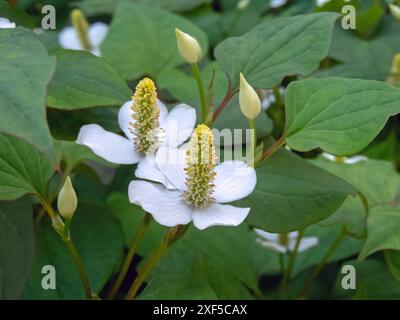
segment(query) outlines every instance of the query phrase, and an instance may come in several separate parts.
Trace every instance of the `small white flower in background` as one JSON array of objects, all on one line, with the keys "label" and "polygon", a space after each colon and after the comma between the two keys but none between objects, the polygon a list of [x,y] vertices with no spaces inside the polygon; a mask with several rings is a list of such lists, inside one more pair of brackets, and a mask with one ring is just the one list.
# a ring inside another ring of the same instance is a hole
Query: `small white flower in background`
[{"label": "small white flower in background", "polygon": [[337,157],[328,153],[324,152],[323,151],[322,156],[326,159],[335,162],[349,164],[354,164],[359,162],[368,160],[368,158],[366,156],[358,155],[351,157]]},{"label": "small white flower in background", "polygon": [[[276,98],[274,94],[273,90],[262,90],[261,93],[263,97],[261,101],[261,107],[264,111],[268,110],[268,109],[272,104],[276,102]],[[280,88],[279,86],[279,92],[282,97],[284,96],[285,92],[285,88],[281,86]]]},{"label": "small white flower in background", "polygon": [[256,174],[254,169],[241,161],[226,161],[216,166],[216,157],[211,130],[205,125],[199,125],[194,131],[189,143],[178,149],[163,147],[158,150],[156,157],[156,162],[160,170],[166,177],[174,189],[168,189],[167,186],[145,181],[135,180],[130,183],[128,191],[130,202],[138,205],[151,214],[158,223],[170,227],[178,225],[183,225],[193,222],[194,226],[201,230],[215,225],[230,226],[237,226],[245,220],[251,208],[241,208],[226,204],[246,197],[252,193],[256,184]]},{"label": "small white flower in background", "polygon": [[77,50],[84,50],[89,51],[93,54],[97,56],[101,55],[100,51],[100,47],[108,32],[109,28],[107,24],[100,22],[96,22],[90,25],[87,22],[80,10],[74,9],[71,14],[71,18],[73,26],[68,26],[62,29],[58,36],[58,40],[61,47],[66,49]]},{"label": "small white flower in background", "polygon": [[251,0],[239,0],[237,4],[237,9],[240,11],[242,11],[246,9],[249,5]]},{"label": "small white flower in background", "polygon": [[112,163],[119,164],[132,164],[139,163],[135,173],[137,177],[167,184],[166,178],[158,169],[155,163],[154,154],[158,148],[164,145],[175,148],[179,146],[190,137],[196,122],[196,114],[195,109],[185,104],[180,104],[176,106],[169,112],[162,102],[158,100],[154,82],[148,78],[144,78],[137,85],[134,96],[121,107],[118,116],[119,125],[126,137],[107,131],[97,124],[90,124],[81,127],[76,143],[86,146],[99,156]]},{"label": "small white flower in background", "polygon": [[272,9],[278,8],[284,5],[289,1],[287,0],[270,0],[270,8],[274,8]]},{"label": "small white flower in background", "polygon": [[332,0],[316,0],[316,3],[317,7],[321,7],[325,5],[326,4]]},{"label": "small white flower in background", "polygon": [[15,28],[16,26],[16,24],[12,22],[8,19],[3,17],[0,17],[0,28],[6,28],[4,29],[11,28]]},{"label": "small white flower in background", "polygon": [[[299,234],[297,231],[288,233],[286,234],[270,233],[260,229],[254,229],[257,236],[256,241],[264,247],[276,251],[280,253],[285,253],[289,251],[294,251]],[[317,245],[319,241],[317,237],[305,237],[301,239],[298,249],[299,252],[302,252],[311,248]]]}]

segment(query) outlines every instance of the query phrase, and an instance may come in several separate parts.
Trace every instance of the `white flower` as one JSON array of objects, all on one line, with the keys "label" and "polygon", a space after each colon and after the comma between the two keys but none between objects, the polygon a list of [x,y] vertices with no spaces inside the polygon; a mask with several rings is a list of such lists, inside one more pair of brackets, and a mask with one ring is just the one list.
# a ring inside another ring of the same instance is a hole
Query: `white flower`
[{"label": "white flower", "polygon": [[[196,120],[196,114],[195,109],[185,104],[180,104],[176,106],[169,112],[165,106],[160,100],[156,99],[155,87],[153,82],[149,79],[145,77],[138,85],[133,98],[137,97],[138,102],[144,91],[150,88],[154,94],[153,99],[154,104],[136,107],[152,108],[150,115],[155,116],[154,121],[154,128],[149,128],[149,133],[142,138],[136,131],[142,124],[149,126],[149,119],[137,119],[137,114],[133,110],[135,103],[135,98],[123,104],[119,111],[118,118],[119,125],[126,137],[104,130],[101,126],[94,124],[85,125],[81,127],[76,143],[89,147],[97,155],[112,163],[119,164],[132,164],[139,163],[135,173],[137,177],[167,184],[167,180],[158,169],[155,163],[154,154],[159,147],[164,145],[175,148],[179,146],[189,138],[193,130]],[[148,150],[143,150],[139,144],[143,141],[154,141],[154,145]],[[149,96],[148,90],[145,95],[147,100]],[[133,118],[134,114],[136,119]]]},{"label": "white flower", "polygon": [[[284,234],[270,233],[260,229],[254,229],[254,230],[258,237],[256,241],[262,245],[263,247],[271,249],[280,253],[285,253],[289,251],[294,251],[299,234],[297,231]],[[319,241],[317,237],[305,237],[301,239],[298,249],[299,252],[302,252],[311,248],[317,245]]]},{"label": "white flower", "polygon": [[[261,101],[261,108],[264,110],[268,110],[271,105],[276,102],[276,98],[274,94],[273,90],[261,90],[261,93],[264,98]],[[285,88],[281,86],[280,88],[279,86],[279,92],[282,97],[284,96],[285,92]]]},{"label": "white flower", "polygon": [[389,4],[389,7],[392,14],[397,20],[400,20],[400,6],[393,4]]},{"label": "white flower", "polygon": [[[100,22],[96,22],[89,26],[87,36],[92,48],[91,53],[97,56],[101,55],[100,51],[100,47],[108,32],[109,28],[107,24]],[[66,49],[77,50],[84,50],[76,30],[73,26],[67,26],[61,30],[58,36],[58,40],[61,47]]]},{"label": "white flower", "polygon": [[349,164],[354,164],[359,162],[368,160],[368,158],[366,156],[358,155],[351,157],[337,157],[328,153],[324,152],[323,151],[322,156],[326,159],[335,162]]},{"label": "white flower", "polygon": [[0,17],[0,28],[6,28],[4,29],[11,28],[15,28],[16,26],[16,24],[12,22],[8,19],[3,17]]},{"label": "white flower", "polygon": [[316,0],[316,5],[319,7],[321,7],[325,5],[326,4],[332,0]]},{"label": "white flower", "polygon": [[[166,147],[160,148],[156,156],[156,162],[161,172],[165,175],[173,189],[167,186],[145,181],[135,180],[130,183],[128,191],[130,202],[141,206],[145,211],[149,212],[158,223],[169,227],[187,224],[191,222],[200,230],[216,225],[231,226],[236,226],[242,223],[248,215],[250,208],[241,208],[226,204],[246,197],[253,192],[256,184],[256,174],[253,168],[240,161],[226,161],[220,164],[215,165],[215,149],[213,144],[211,131],[204,125],[199,125],[194,131],[189,143],[177,149]],[[212,160],[208,163],[205,159]]]},{"label": "white flower", "polygon": [[270,0],[270,7],[276,9],[274,8],[278,8],[286,4],[288,0]]}]

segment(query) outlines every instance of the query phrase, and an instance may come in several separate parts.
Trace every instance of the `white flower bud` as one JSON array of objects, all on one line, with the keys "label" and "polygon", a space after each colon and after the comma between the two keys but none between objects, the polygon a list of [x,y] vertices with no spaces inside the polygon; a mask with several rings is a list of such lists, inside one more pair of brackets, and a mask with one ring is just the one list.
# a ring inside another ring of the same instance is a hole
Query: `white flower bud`
[{"label": "white flower bud", "polygon": [[259,114],[261,110],[261,102],[256,92],[253,87],[248,84],[242,73],[240,75],[240,83],[239,100],[240,108],[245,117],[252,120],[256,118]]},{"label": "white flower bud", "polygon": [[71,181],[70,177],[67,177],[65,182],[62,188],[59,193],[58,198],[58,210],[61,216],[66,219],[72,219],[72,217],[77,207],[77,197],[73,187]]},{"label": "white flower bud", "polygon": [[183,59],[190,64],[194,64],[200,62],[202,53],[200,45],[197,40],[188,34],[183,32],[176,28],[175,29],[178,49]]},{"label": "white flower bud", "polygon": [[389,7],[392,14],[396,19],[400,21],[400,6],[392,4],[389,4]]},{"label": "white flower bud", "polygon": [[239,2],[237,4],[237,9],[240,11],[242,11],[246,9],[250,3],[250,0],[239,0]]}]

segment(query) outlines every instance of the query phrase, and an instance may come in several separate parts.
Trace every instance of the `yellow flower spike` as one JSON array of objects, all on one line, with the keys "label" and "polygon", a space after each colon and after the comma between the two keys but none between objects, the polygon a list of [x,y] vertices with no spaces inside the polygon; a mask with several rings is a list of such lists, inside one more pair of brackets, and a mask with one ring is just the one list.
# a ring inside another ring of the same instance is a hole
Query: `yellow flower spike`
[{"label": "yellow flower spike", "polygon": [[190,64],[195,64],[199,62],[201,60],[202,52],[199,42],[193,37],[188,34],[183,32],[177,28],[175,28],[175,32],[176,36],[178,49],[183,59]]},{"label": "yellow flower spike", "polygon": [[88,34],[89,24],[83,14],[81,10],[77,9],[74,9],[71,13],[71,21],[74,28],[78,37],[80,43],[83,49],[87,51],[91,51],[92,47],[88,37]]},{"label": "yellow flower spike", "polygon": [[400,73],[400,53],[397,53],[393,59],[391,71],[392,74],[399,75]]},{"label": "yellow flower spike", "polygon": [[184,192],[184,197],[187,204],[200,208],[209,207],[214,201],[212,197],[215,187],[214,183],[215,177],[216,155],[213,135],[209,127],[201,123],[194,131],[190,140],[188,149],[186,155],[186,181],[187,191]]},{"label": "yellow flower spike", "polygon": [[138,83],[133,98],[133,103],[131,107],[133,113],[132,117],[135,121],[131,125],[131,132],[136,136],[135,145],[135,150],[146,153],[152,151],[159,141],[159,120],[160,110],[157,104],[157,96],[156,87],[153,81],[148,78],[144,78]]},{"label": "yellow flower spike", "polygon": [[393,4],[389,4],[389,7],[391,12],[395,19],[399,20],[400,22],[400,6]]},{"label": "yellow flower spike", "polygon": [[72,219],[74,213],[75,213],[77,206],[78,200],[70,178],[71,177],[67,177],[65,182],[59,193],[58,198],[58,204],[57,202],[59,212],[62,217],[69,220]]},{"label": "yellow flower spike", "polygon": [[239,102],[241,111],[245,117],[251,120],[255,119],[261,111],[261,102],[254,88],[249,85],[242,73],[240,75],[240,81]]}]

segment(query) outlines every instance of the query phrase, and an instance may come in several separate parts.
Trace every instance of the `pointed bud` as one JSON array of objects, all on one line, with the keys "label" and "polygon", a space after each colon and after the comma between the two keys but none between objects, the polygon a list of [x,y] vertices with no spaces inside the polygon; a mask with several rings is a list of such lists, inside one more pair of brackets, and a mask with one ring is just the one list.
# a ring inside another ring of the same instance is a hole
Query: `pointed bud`
[{"label": "pointed bud", "polygon": [[61,216],[66,219],[72,219],[72,217],[77,207],[77,197],[71,182],[71,180],[68,176],[62,188],[59,193],[58,200],[58,209]]},{"label": "pointed bud", "polygon": [[393,4],[389,4],[389,7],[392,14],[396,19],[400,21],[400,6]]},{"label": "pointed bud", "polygon": [[239,0],[239,2],[237,4],[237,9],[240,11],[242,11],[246,9],[250,3],[250,0]]},{"label": "pointed bud", "polygon": [[252,120],[257,117],[261,110],[261,102],[254,88],[250,86],[244,77],[242,73],[240,75],[240,83],[239,100],[240,108],[245,117]]},{"label": "pointed bud", "polygon": [[183,59],[190,64],[194,64],[200,62],[202,53],[200,45],[197,40],[188,34],[181,31],[177,28],[175,28],[178,49]]}]

